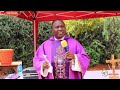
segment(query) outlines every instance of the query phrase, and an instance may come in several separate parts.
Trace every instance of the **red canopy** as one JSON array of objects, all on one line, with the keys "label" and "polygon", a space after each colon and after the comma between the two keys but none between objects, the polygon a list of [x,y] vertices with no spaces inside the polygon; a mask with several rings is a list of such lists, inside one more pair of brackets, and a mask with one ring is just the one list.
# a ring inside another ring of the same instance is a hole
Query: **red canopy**
[{"label": "red canopy", "polygon": [[58,18],[59,19],[65,20],[76,19],[80,19],[95,18],[105,17],[114,16],[118,16],[120,15],[120,11],[0,11],[0,14],[5,14],[12,15],[22,18],[27,19],[33,21],[34,19],[38,21],[51,21]]},{"label": "red canopy", "polygon": [[120,11],[0,11],[0,14],[4,14],[16,16],[20,18],[23,18],[29,20],[33,22],[33,28],[34,44],[34,52],[35,52],[37,47],[38,31],[38,22],[43,21],[51,21],[57,19],[68,20],[81,19],[96,18],[105,17],[116,16],[120,16]]}]

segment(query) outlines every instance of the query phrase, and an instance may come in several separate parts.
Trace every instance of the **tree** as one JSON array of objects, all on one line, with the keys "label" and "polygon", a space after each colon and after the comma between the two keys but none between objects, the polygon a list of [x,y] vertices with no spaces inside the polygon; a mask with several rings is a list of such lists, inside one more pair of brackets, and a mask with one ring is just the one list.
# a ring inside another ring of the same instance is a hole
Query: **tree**
[{"label": "tree", "polygon": [[78,35],[82,33],[90,30],[91,31],[95,30],[95,29],[100,27],[98,26],[102,24],[101,23],[105,20],[102,18],[98,19],[92,19],[78,20],[66,20],[65,23],[67,27],[67,30],[68,34],[72,35],[75,39],[77,39]]}]

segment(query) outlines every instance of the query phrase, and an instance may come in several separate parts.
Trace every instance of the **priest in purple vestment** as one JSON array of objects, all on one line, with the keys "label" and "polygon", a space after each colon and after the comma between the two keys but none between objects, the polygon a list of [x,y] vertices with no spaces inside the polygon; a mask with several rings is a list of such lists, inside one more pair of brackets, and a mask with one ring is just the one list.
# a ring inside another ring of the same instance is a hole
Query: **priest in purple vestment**
[{"label": "priest in purple vestment", "polygon": [[[66,28],[64,22],[61,20],[57,19],[52,22],[52,29],[53,35],[47,40],[42,43],[37,50],[35,55],[33,59],[33,65],[39,76],[39,79],[73,79],[83,79],[83,77],[89,65],[90,59],[86,52],[85,51],[82,45],[76,40],[67,35],[66,30]],[[61,44],[61,43],[63,40],[67,42],[67,51]]]}]

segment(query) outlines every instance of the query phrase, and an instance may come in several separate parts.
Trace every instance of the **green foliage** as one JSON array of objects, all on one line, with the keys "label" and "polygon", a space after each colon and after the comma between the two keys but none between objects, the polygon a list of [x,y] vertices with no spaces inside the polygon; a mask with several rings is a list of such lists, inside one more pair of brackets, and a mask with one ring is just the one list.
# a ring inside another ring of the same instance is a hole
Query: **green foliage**
[{"label": "green foliage", "polygon": [[76,39],[84,46],[86,52],[87,52],[91,60],[90,62],[90,66],[91,66],[95,65],[99,63],[104,59],[102,58],[104,55],[104,51],[105,47],[101,41],[104,39],[100,36],[102,36],[101,30],[97,29],[93,31],[87,31],[79,35],[80,36]]},{"label": "green foliage", "polygon": [[[33,61],[32,63],[34,53],[33,50],[34,49],[33,46],[33,33],[32,33],[33,31],[32,22],[28,21],[29,20],[21,19],[16,17],[1,15],[0,16],[0,44],[1,42],[0,47],[1,49],[10,48],[14,49],[14,57],[13,61],[22,61],[23,65],[23,69],[24,68],[28,67],[33,66]],[[51,23],[49,22],[41,22],[39,23],[38,38],[38,45],[39,45],[51,36],[52,32],[51,31]]]},{"label": "green foliage", "polygon": [[[22,19],[15,17],[8,16],[2,15],[0,17],[0,39],[1,37],[0,41],[1,45],[0,43],[0,48],[13,48],[14,50],[14,60],[12,61],[17,61],[22,60],[23,64],[23,68],[24,68],[28,67],[33,66],[33,61],[32,63],[33,55],[34,55],[33,52],[33,35],[32,30],[33,32],[32,24],[33,23],[27,20]],[[50,27],[51,29],[51,23],[49,22],[44,23],[42,21],[40,24],[39,22],[38,38],[38,44],[40,44],[44,41],[49,37],[50,37],[51,33]]]},{"label": "green foliage", "polygon": [[105,20],[101,18],[99,19],[93,19],[79,20],[66,20],[65,22],[67,30],[67,32],[71,35],[76,37],[74,38],[77,38],[79,34],[80,34],[87,31],[91,31],[95,30],[95,29],[100,27],[101,23]]},{"label": "green foliage", "polygon": [[1,37],[0,41],[1,45],[0,43],[0,48],[10,48],[14,49],[14,60],[12,61],[22,61],[23,63],[23,67],[29,67],[27,66],[32,65],[33,51],[33,46],[32,31],[32,23],[29,21],[22,19],[16,18],[18,17],[13,17],[1,15],[0,18],[0,39]]},{"label": "green foliage", "polygon": [[40,22],[39,25],[38,38],[38,45],[42,44],[43,42],[49,38],[52,34],[51,26],[51,22]]},{"label": "green foliage", "polygon": [[103,42],[106,47],[107,48],[103,51],[105,52],[104,58],[109,59],[110,59],[110,55],[113,54],[115,54],[115,57],[117,58],[119,57],[117,57],[119,53],[120,55],[120,25],[117,23],[120,23],[120,17],[112,17],[110,18],[106,18],[104,24],[102,35],[104,37],[104,41]]},{"label": "green foliage", "polygon": [[86,51],[90,57],[91,59],[91,61],[90,66],[95,65],[99,63],[105,63],[106,58],[107,59],[109,59],[111,58],[111,54],[115,54],[115,58],[117,58],[118,54],[120,54],[120,24],[119,26],[120,21],[120,17],[110,17],[108,18],[100,18],[84,20],[78,20],[70,21],[72,20],[65,21],[65,22],[67,26],[67,30],[70,35],[76,39],[84,46]]},{"label": "green foliage", "polygon": [[99,40],[95,40],[95,38],[92,43],[90,45],[85,47],[85,49],[91,59],[90,64],[92,66],[97,64],[100,63],[100,59],[102,59],[102,57],[104,54],[103,49],[105,48],[101,43]]}]

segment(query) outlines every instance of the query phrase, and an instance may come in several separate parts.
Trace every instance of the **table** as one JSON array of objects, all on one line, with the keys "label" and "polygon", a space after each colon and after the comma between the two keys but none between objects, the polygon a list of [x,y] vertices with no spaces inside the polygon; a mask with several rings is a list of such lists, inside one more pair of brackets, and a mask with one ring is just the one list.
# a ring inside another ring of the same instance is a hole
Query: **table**
[{"label": "table", "polygon": [[23,63],[21,62],[23,61],[13,61],[11,65],[1,65],[1,62],[0,65],[0,76],[7,76],[8,74],[17,73],[18,71],[18,65]]}]

